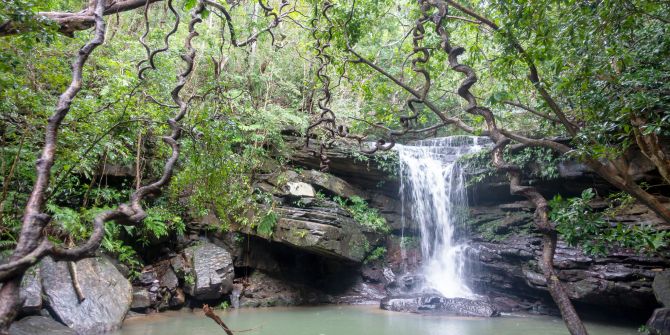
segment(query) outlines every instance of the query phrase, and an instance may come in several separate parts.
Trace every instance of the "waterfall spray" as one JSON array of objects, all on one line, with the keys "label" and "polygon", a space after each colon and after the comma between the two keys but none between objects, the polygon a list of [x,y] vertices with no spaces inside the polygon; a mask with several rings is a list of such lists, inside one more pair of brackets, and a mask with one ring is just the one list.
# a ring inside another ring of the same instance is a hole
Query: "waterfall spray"
[{"label": "waterfall spray", "polygon": [[470,297],[474,295],[465,283],[464,272],[465,244],[456,238],[456,228],[462,224],[467,215],[467,198],[464,173],[457,160],[463,155],[477,152],[491,142],[486,138],[467,136],[453,136],[412,142],[408,145],[396,145],[400,161],[401,188],[400,192],[404,211],[411,220],[418,226],[421,236],[421,248],[423,263],[422,270],[426,280],[426,288],[436,290],[446,297]]}]

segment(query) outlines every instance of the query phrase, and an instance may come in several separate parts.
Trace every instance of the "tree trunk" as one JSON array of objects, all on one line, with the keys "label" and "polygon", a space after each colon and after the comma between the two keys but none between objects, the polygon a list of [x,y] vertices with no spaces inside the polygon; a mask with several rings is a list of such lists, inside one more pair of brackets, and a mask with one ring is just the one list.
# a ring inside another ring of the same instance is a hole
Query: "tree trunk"
[{"label": "tree trunk", "polygon": [[614,164],[610,161],[606,165],[594,159],[586,160],[587,165],[593,169],[598,175],[602,177],[611,184],[623,191],[627,192],[658,215],[661,219],[670,224],[670,209],[662,203],[660,202],[658,198],[643,189],[634,181],[627,174],[622,177],[620,173],[614,168]]}]

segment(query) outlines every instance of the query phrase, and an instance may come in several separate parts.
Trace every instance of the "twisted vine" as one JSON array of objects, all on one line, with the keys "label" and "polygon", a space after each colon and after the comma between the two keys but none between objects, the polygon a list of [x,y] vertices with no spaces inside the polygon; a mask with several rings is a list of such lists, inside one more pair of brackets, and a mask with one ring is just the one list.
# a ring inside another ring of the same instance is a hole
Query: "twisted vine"
[{"label": "twisted vine", "polygon": [[[175,18],[175,22],[172,29],[164,36],[164,46],[158,49],[151,51],[149,46],[144,42],[144,38],[148,35],[150,27],[149,26],[148,11],[150,2],[147,0],[144,11],[145,33],[141,36],[140,41],[147,54],[147,58],[139,62],[137,66],[139,70],[138,75],[139,79],[144,79],[144,72],[149,69],[156,70],[155,62],[155,58],[157,54],[167,51],[169,48],[169,40],[177,31],[180,24],[180,17],[179,15],[173,6],[173,0],[168,0],[167,5],[172,14]],[[148,63],[149,64],[142,67],[144,63]]]},{"label": "twisted vine", "polygon": [[436,32],[441,37],[441,49],[448,54],[448,63],[450,68],[465,75],[465,79],[461,83],[457,90],[458,95],[467,102],[466,112],[483,117],[487,126],[489,138],[494,142],[494,147],[491,153],[493,165],[500,171],[507,173],[510,183],[510,193],[523,196],[532,202],[535,206],[535,223],[543,238],[543,249],[540,266],[547,283],[551,295],[558,306],[569,330],[574,335],[588,334],[586,329],[577,314],[567,294],[554,269],[553,262],[557,239],[557,232],[548,217],[548,203],[535,187],[522,185],[522,171],[520,167],[505,161],[503,153],[510,140],[500,132],[497,126],[495,117],[491,110],[478,104],[475,96],[470,92],[470,88],[478,81],[475,71],[469,66],[458,61],[458,57],[466,51],[463,47],[451,45],[449,34],[444,25],[445,18],[448,14],[448,6],[446,2],[438,0],[420,0],[421,6],[430,5],[437,9],[433,17]]}]

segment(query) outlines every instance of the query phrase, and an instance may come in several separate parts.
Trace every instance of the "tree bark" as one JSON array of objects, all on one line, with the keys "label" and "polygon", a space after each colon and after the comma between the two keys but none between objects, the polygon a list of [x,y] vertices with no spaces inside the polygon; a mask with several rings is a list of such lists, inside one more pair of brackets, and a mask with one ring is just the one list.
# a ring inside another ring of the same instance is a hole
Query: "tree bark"
[{"label": "tree bark", "polygon": [[[95,24],[95,17],[90,5],[85,9],[77,13],[61,12],[39,12],[35,14],[39,18],[43,18],[58,25],[59,32],[67,36],[73,37],[75,32],[92,28]],[[144,6],[147,2],[152,3],[164,0],[128,0],[120,1],[106,0],[106,2],[103,14],[104,16],[132,10]],[[9,21],[0,24],[0,37],[18,34],[25,32],[28,28],[25,24]]]}]

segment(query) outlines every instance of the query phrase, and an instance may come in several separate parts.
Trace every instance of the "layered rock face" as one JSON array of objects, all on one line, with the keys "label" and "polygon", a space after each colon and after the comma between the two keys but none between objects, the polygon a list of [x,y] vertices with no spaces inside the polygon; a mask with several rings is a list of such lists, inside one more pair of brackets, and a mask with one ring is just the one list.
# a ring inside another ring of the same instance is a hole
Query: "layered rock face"
[{"label": "layered rock face", "polygon": [[354,196],[367,197],[366,193],[335,176],[312,170],[306,170],[299,173],[290,170],[279,174],[262,177],[256,184],[257,188],[273,194],[277,205],[274,210],[279,216],[273,232],[268,236],[251,227],[245,226],[233,227],[237,231],[283,244],[309,252],[353,263],[361,263],[369,251],[369,247],[380,244],[382,236],[371,228],[355,221],[350,213],[333,201],[328,196],[347,198]]},{"label": "layered rock face", "polygon": [[[536,262],[541,253],[541,240],[534,230],[532,222],[532,210],[525,201],[486,207],[475,207],[471,209],[470,227],[472,236],[470,259],[471,284],[480,292],[491,297],[505,310],[525,309],[541,312],[551,312],[552,305],[546,289],[546,282]],[[555,256],[555,267],[572,300],[582,307],[593,307],[614,312],[649,314],[656,304],[652,284],[656,276],[664,269],[670,267],[670,262],[667,258],[653,257],[622,251],[603,257],[587,255],[577,248],[570,247],[559,241]]]},{"label": "layered rock face", "polygon": [[[509,195],[509,183],[501,176],[470,188],[471,209],[468,227],[460,227],[462,238],[471,240],[469,254],[470,285],[479,293],[490,297],[493,304],[502,311],[528,311],[542,313],[557,313],[537,264],[542,242],[532,223],[533,209],[522,198]],[[642,317],[648,316],[658,306],[651,283],[660,272],[670,267],[670,257],[653,257],[622,251],[603,257],[590,256],[559,241],[555,262],[560,278],[565,284],[569,294],[580,310],[598,310]],[[332,174],[339,176],[351,184],[367,190],[370,202],[390,217],[396,234],[400,235],[402,227],[404,240],[416,238],[418,234],[409,220],[400,225],[400,204],[397,192],[399,185],[374,163],[356,163],[345,149],[335,148],[328,152]],[[548,181],[532,181],[548,199],[559,193],[565,196],[576,196],[584,189],[594,187],[605,194],[613,189],[585,166],[576,162],[564,161],[558,167],[559,178]],[[406,242],[391,238],[386,243],[388,268],[394,270],[397,275],[420,266],[421,261],[415,246],[405,245],[401,253],[399,245]],[[614,219],[623,223],[640,223],[661,224],[660,220],[645,207],[636,205]],[[654,166],[640,156],[632,173],[636,179],[654,180]],[[300,165],[318,168],[318,158],[300,150],[293,158]],[[397,287],[403,284],[396,280],[385,288],[391,293],[398,294]]]}]

